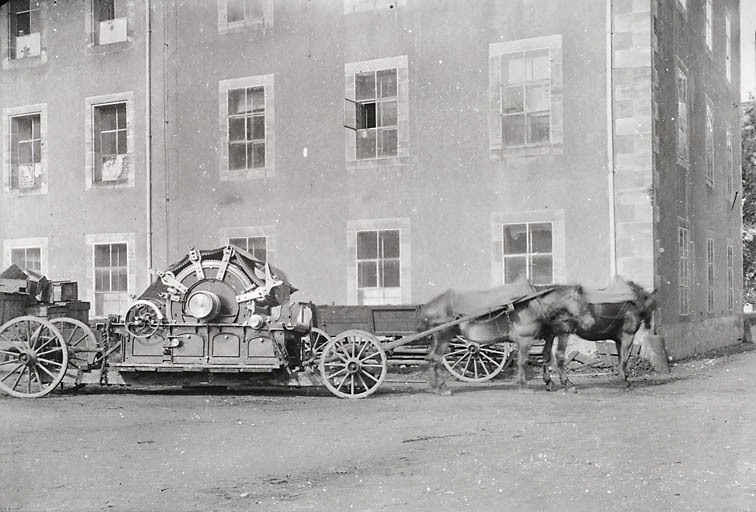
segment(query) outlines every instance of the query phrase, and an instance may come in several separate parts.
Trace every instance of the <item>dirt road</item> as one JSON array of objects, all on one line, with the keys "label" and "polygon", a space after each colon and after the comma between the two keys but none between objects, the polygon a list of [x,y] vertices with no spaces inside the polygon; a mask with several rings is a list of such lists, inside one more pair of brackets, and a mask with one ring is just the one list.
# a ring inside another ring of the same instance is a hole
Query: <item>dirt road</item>
[{"label": "dirt road", "polygon": [[458,384],[452,397],[431,396],[419,383],[387,382],[374,397],[356,401],[337,400],[324,392],[267,391],[240,395],[203,392],[113,392],[93,388],[85,392],[29,401],[0,397],[0,511],[72,510],[175,511],[195,510],[328,511],[565,510],[756,511],[756,350],[675,366],[670,376],[645,378],[627,392],[607,376],[576,378],[580,394],[547,393],[539,380],[531,380],[529,391],[519,392],[510,381],[483,385]]}]

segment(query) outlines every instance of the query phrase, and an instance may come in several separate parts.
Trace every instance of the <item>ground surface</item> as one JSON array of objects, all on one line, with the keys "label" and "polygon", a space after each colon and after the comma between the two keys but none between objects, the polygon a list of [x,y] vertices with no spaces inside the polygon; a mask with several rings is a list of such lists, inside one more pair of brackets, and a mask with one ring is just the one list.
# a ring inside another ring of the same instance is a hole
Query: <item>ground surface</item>
[{"label": "ground surface", "polygon": [[642,377],[629,392],[619,387],[610,376],[575,376],[579,394],[547,393],[539,380],[531,379],[528,391],[519,392],[510,380],[483,385],[455,384],[453,397],[431,396],[421,384],[402,381],[410,376],[393,374],[374,397],[355,401],[338,400],[325,393],[268,391],[249,394],[212,394],[208,392],[113,392],[90,386],[85,393],[52,396],[32,401],[0,397],[0,510],[62,510],[185,511],[195,510],[330,511],[561,510],[756,511],[756,351],[746,350],[714,358],[703,358],[674,366],[670,375]]}]

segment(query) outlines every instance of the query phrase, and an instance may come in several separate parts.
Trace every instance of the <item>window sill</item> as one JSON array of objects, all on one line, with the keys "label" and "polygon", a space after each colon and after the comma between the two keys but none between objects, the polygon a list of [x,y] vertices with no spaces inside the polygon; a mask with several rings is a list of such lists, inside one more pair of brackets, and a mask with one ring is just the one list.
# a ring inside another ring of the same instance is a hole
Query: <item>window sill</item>
[{"label": "window sill", "polygon": [[259,179],[263,179],[272,177],[275,175],[273,167],[262,167],[264,168],[259,168],[240,170],[225,170],[220,172],[220,181],[225,182],[232,182]]},{"label": "window sill", "polygon": [[372,159],[352,160],[347,162],[347,169],[351,171],[374,170],[378,169],[391,168],[405,166],[408,164],[409,158],[397,156],[396,157],[380,158]]},{"label": "window sill", "polygon": [[88,191],[107,190],[130,188],[134,188],[133,180],[129,179],[125,179],[123,180],[116,181],[96,182],[92,182],[89,184]]},{"label": "window sill", "polygon": [[44,185],[39,185],[41,186],[26,190],[12,189],[9,188],[5,189],[6,194],[17,197],[23,197],[39,195],[47,195],[47,187]]},{"label": "window sill", "polygon": [[509,158],[518,158],[539,156],[548,155],[559,155],[563,154],[563,144],[559,143],[550,143],[550,144],[516,147],[509,147],[498,149],[490,149],[490,155],[492,160],[503,160]]},{"label": "window sill", "polygon": [[87,55],[104,55],[122,52],[134,48],[134,40],[129,36],[126,41],[102,45],[90,43],[87,48]]},{"label": "window sill", "polygon": [[32,68],[44,65],[47,61],[47,52],[43,50],[38,56],[33,56],[16,59],[4,58],[2,64],[3,70],[11,70]]},{"label": "window sill", "polygon": [[219,34],[225,34],[243,32],[247,30],[255,30],[264,31],[266,27],[265,18],[257,18],[255,19],[245,20],[243,21],[224,24],[218,24],[218,30]]}]

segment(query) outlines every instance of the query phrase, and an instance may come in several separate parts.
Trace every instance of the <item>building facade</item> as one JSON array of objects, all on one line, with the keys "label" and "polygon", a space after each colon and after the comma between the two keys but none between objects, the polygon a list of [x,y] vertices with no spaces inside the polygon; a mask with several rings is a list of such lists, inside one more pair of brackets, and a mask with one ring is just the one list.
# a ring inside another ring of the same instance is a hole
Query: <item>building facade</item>
[{"label": "building facade", "polygon": [[130,0],[12,0],[1,7],[2,25],[3,199],[0,211],[3,263],[18,262],[58,279],[75,279],[95,307],[95,316],[117,312],[150,281],[149,268],[163,268],[194,247],[205,248],[232,242],[286,270],[301,298],[324,304],[420,303],[448,288],[482,288],[508,282],[523,274],[537,283],[576,282],[599,287],[618,274],[660,291],[660,306],[654,321],[674,358],[733,342],[742,335],[742,268],[740,239],[739,70],[738,0],[579,0],[564,6],[551,0],[482,1],[471,6],[446,0],[244,0],[137,2]]}]

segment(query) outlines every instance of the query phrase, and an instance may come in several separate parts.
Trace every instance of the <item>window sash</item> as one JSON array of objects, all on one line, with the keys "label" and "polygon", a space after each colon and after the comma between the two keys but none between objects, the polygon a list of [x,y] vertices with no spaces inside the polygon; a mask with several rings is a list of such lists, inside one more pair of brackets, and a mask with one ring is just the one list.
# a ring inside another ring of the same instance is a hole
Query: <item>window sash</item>
[{"label": "window sash", "polygon": [[688,256],[689,252],[688,231],[686,228],[678,227],[679,259],[678,275],[679,287],[679,299],[680,315],[684,316],[689,314],[689,260]]},{"label": "window sash", "polygon": [[714,178],[714,163],[713,148],[714,142],[713,140],[714,136],[713,131],[713,116],[712,109],[709,103],[707,101],[706,108],[706,122],[705,147],[706,183],[713,186]]},{"label": "window sash", "polygon": [[726,166],[725,170],[726,180],[726,191],[729,198],[734,193],[734,179],[733,156],[732,134],[729,125],[726,131],[726,146],[725,150],[726,156]]},{"label": "window sash", "polygon": [[502,142],[505,147],[522,147],[547,144],[551,144],[551,80],[550,49],[537,49],[500,55],[500,109]]},{"label": "window sash", "polygon": [[16,265],[22,269],[28,269],[37,272],[41,272],[41,247],[27,247],[25,248],[11,248],[11,263]]},{"label": "window sash", "polygon": [[713,312],[715,304],[714,300],[714,244],[713,239],[707,239],[707,308],[708,312]]},{"label": "window sash", "polygon": [[734,308],[734,301],[735,303],[734,294],[734,252],[732,247],[728,245],[727,250],[727,276],[728,298],[728,309],[731,310]]},{"label": "window sash", "polygon": [[258,236],[254,237],[237,237],[229,238],[228,243],[244,250],[248,252],[261,261],[267,261],[267,237],[263,236]]},{"label": "window sash", "polygon": [[705,7],[705,41],[708,49],[712,51],[713,45],[713,4],[713,0],[706,0]]},{"label": "window sash", "polygon": [[687,105],[688,89],[687,77],[679,67],[677,73],[677,90],[678,110],[677,115],[678,137],[678,146],[677,150],[678,156],[687,162],[689,157],[688,119],[688,103]]},{"label": "window sash", "polygon": [[[240,89],[230,89],[227,93],[228,117],[227,121],[228,137],[228,162],[229,170],[242,170],[264,168],[266,163],[265,152],[266,131],[265,124],[265,91],[263,86],[257,86]],[[239,101],[243,98],[243,102]]]},{"label": "window sash", "polygon": [[731,79],[731,19],[729,13],[726,13],[725,18],[725,65],[726,77],[729,82]]},{"label": "window sash", "polygon": [[[11,118],[11,155],[10,188],[15,190],[21,188],[21,176],[23,167],[33,166],[31,169],[26,169],[26,173],[32,173],[26,179],[33,178],[35,187],[41,171],[37,166],[42,162],[41,114],[25,114]],[[28,128],[24,127],[25,123],[29,124]]]},{"label": "window sash", "polygon": [[[552,222],[528,222],[527,223],[503,224],[502,229],[503,283],[510,283],[514,281],[524,272],[526,278],[535,284],[553,284],[554,278],[554,244],[553,237],[554,231]],[[517,233],[517,238],[513,237],[511,233]],[[544,233],[548,233],[548,238],[543,237]],[[540,241],[538,237],[538,233],[542,234]],[[518,239],[524,236],[523,240]]]},{"label": "window sash", "polygon": [[357,231],[356,238],[357,290],[381,288],[401,289],[401,235],[400,230]]},{"label": "window sash", "polygon": [[398,155],[398,116],[399,112],[398,89],[398,68],[389,68],[381,70],[354,74],[354,83],[356,110],[356,160],[362,160],[394,157]]},{"label": "window sash", "polygon": [[128,163],[127,159],[128,151],[127,102],[122,102],[94,106],[92,111],[94,136],[94,166],[92,179],[94,183],[121,181],[128,179]]}]

